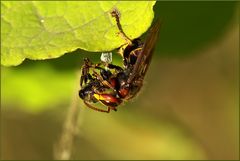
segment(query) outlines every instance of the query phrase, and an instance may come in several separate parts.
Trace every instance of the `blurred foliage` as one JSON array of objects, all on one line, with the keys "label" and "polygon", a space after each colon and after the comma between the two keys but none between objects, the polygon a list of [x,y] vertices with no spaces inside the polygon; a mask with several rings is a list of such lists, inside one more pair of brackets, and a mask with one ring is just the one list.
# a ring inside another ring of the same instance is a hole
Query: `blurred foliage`
[{"label": "blurred foliage", "polygon": [[177,56],[181,56],[190,55],[204,46],[210,44],[215,40],[221,37],[225,32],[232,17],[234,16],[237,2],[229,2],[225,1],[217,2],[210,1],[192,2],[173,2],[159,1],[154,8],[155,13],[162,21],[162,27],[160,35],[160,40],[157,45],[158,54],[172,57]]},{"label": "blurred foliage", "polygon": [[[96,112],[86,108],[81,103],[82,122],[79,135],[74,148],[74,159],[196,159],[217,158],[217,156],[225,156],[225,159],[236,158],[236,142],[232,143],[235,137],[236,126],[230,123],[235,122],[240,117],[235,113],[237,107],[231,101],[230,89],[235,88],[234,82],[237,78],[231,78],[232,65],[237,64],[231,62],[235,48],[225,48],[228,53],[223,56],[215,54],[213,59],[196,60],[188,62],[186,67],[199,63],[195,71],[190,71],[185,75],[198,75],[187,82],[186,78],[178,79],[184,71],[188,71],[189,67],[172,73],[172,69],[178,68],[177,63],[160,62],[164,57],[169,58],[183,57],[188,58],[193,55],[201,56],[203,49],[208,47],[217,42],[224,36],[233,22],[236,11],[237,2],[164,2],[158,1],[154,7],[155,19],[160,18],[163,23],[152,64],[142,93],[132,102],[128,102],[119,108],[117,113],[113,112],[108,115]],[[3,145],[8,145],[3,151],[4,159],[52,159],[52,146],[56,141],[59,134],[62,122],[72,98],[78,94],[80,69],[83,57],[88,57],[95,62],[99,61],[100,54],[87,52],[82,50],[77,50],[55,59],[40,61],[25,60],[20,66],[7,68],[1,66],[1,106],[4,111],[3,123]],[[215,66],[222,70],[221,77],[211,78]],[[113,58],[114,64],[121,64],[121,57],[115,53]],[[222,82],[231,84],[226,90],[218,92]],[[202,109],[198,105],[198,97],[209,104]],[[201,98],[208,93],[212,95],[207,98],[217,100],[220,104]],[[210,92],[204,87],[211,84],[214,92]],[[226,109],[220,109],[222,101],[226,100]],[[198,89],[207,90],[200,94],[193,90]],[[175,81],[178,86],[166,86]],[[206,75],[212,79],[203,81]],[[219,100],[215,93],[223,95]],[[166,100],[169,102],[160,104],[161,100]],[[229,150],[219,151],[225,146]],[[210,63],[214,68],[208,68]],[[219,126],[212,126],[214,122]],[[189,95],[188,90],[193,91]],[[23,129],[29,129],[28,133]],[[170,94],[173,97],[167,98]],[[15,131],[20,132],[19,136]],[[217,132],[222,133],[217,136]],[[217,82],[221,82],[219,86]],[[194,86],[191,82],[195,82]]]},{"label": "blurred foliage", "polygon": [[[134,38],[138,37],[147,30],[150,25],[154,15],[153,10],[154,1],[131,2],[123,1],[111,1],[87,2],[83,1],[77,2],[71,1],[59,2],[55,1],[51,2],[44,2],[36,1],[28,2],[18,1],[14,2],[6,1],[1,1],[1,22],[2,26],[1,31],[1,64],[7,66],[18,65],[26,58],[32,59],[34,60],[56,58],[62,55],[68,51],[73,51],[79,48],[89,51],[108,51],[118,47],[124,43],[124,40],[116,35],[118,31],[115,23],[115,19],[111,17],[110,12],[115,6],[120,12],[124,31],[128,34],[130,38]],[[142,20],[146,23],[141,23]]]},{"label": "blurred foliage", "polygon": [[159,119],[160,121],[140,113],[136,112],[134,116],[130,113],[126,111],[132,109],[120,109],[125,112],[117,113],[112,113],[111,116],[108,116],[97,113],[92,113],[91,111],[87,110],[84,111],[84,119],[81,127],[81,131],[85,138],[98,149],[100,149],[102,153],[109,157],[111,159],[118,159],[122,160],[129,159],[137,159],[141,160],[144,159],[148,160],[155,159],[168,159],[172,160],[181,158],[182,159],[205,159],[205,154],[198,144],[186,130],[182,127],[178,127],[170,122],[166,121],[163,119]]},{"label": "blurred foliage", "polygon": [[[68,102],[70,99],[74,86],[70,86],[69,84],[74,84],[75,76],[73,72],[57,72],[52,68],[48,65],[44,64],[37,64],[29,68],[16,68],[16,69],[4,67],[0,68],[2,69],[1,78],[2,76],[1,85],[1,96],[3,106],[24,107],[24,110],[31,112],[37,112],[53,107],[60,104]],[[29,75],[31,72],[31,76]]]}]

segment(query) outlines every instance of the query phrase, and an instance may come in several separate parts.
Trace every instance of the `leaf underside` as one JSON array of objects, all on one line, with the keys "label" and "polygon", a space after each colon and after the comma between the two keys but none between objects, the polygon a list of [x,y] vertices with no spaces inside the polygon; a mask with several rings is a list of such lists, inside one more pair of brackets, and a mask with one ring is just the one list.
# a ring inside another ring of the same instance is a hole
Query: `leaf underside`
[{"label": "leaf underside", "polygon": [[120,37],[116,35],[118,31],[115,20],[110,14],[111,10],[116,7],[119,10],[121,15],[120,20],[124,31],[131,39],[138,37],[150,27],[153,17],[154,17],[153,8],[155,1],[136,1],[138,2],[130,1],[80,1],[61,2],[55,1],[43,2],[39,1],[27,2],[16,1],[16,2],[5,1],[1,3],[1,58],[1,64],[5,66],[20,65],[24,59],[28,58],[33,60],[37,60],[55,58],[59,57],[65,53],[73,51],[79,48],[89,51],[110,51],[125,43],[125,41]]}]

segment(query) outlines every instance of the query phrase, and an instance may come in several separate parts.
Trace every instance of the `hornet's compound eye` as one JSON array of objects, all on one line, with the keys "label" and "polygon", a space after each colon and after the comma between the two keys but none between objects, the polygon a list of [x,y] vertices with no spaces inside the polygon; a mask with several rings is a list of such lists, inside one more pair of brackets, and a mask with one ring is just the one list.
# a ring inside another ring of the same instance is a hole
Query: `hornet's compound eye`
[{"label": "hornet's compound eye", "polygon": [[102,53],[100,58],[102,62],[109,63],[107,64],[112,63],[112,52],[107,52],[109,53]]}]

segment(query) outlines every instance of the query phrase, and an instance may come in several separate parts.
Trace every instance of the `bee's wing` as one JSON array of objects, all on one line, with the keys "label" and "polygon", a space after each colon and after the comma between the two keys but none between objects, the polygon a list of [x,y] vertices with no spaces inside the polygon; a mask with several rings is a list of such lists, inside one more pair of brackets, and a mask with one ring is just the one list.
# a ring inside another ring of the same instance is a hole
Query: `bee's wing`
[{"label": "bee's wing", "polygon": [[156,42],[159,34],[160,26],[161,24],[159,20],[158,20],[150,30],[150,31],[147,37],[143,46],[142,52],[140,54],[137,59],[132,72],[131,73],[128,80],[128,83],[130,83],[135,79],[139,79],[139,77],[144,77],[149,66]]}]

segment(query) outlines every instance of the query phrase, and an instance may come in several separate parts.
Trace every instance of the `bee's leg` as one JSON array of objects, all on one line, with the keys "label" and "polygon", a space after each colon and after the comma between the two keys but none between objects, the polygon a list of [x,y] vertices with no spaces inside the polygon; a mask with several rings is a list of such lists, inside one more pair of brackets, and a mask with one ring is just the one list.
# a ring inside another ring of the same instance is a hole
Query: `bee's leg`
[{"label": "bee's leg", "polygon": [[100,70],[101,76],[102,76],[104,80],[108,80],[111,76],[112,74],[110,70],[107,69],[114,69],[118,72],[122,72],[123,70],[121,67],[110,63],[106,63],[102,62],[101,64],[105,66],[105,69],[101,67],[97,66],[94,68]]},{"label": "bee's leg", "polygon": [[90,108],[92,109],[100,112],[104,112],[109,113],[110,111],[110,107],[106,107],[109,109],[105,110],[102,109],[98,108],[97,108],[91,105],[85,101],[84,100],[85,105]]},{"label": "bee's leg", "polygon": [[[87,78],[94,79],[91,77],[93,76],[94,77],[98,79],[102,84],[114,90],[115,90],[113,86],[108,82],[108,80],[112,74],[109,70],[106,70],[103,68],[99,66],[103,63],[99,63],[97,64],[92,64],[89,66],[88,67],[88,71],[89,69],[89,68],[93,68],[92,72],[93,72],[92,76],[91,75],[89,74],[85,74],[85,70],[83,67],[82,78],[81,76],[81,82],[83,81],[82,79],[86,79],[84,78],[89,79]],[[94,70],[96,69],[100,71],[100,74],[97,74],[99,73]],[[109,65],[103,64],[107,67]]]},{"label": "bee's leg", "polygon": [[93,71],[93,75],[97,77],[97,79],[101,81],[101,83],[109,88],[113,89],[115,92],[115,88],[107,81],[109,80],[102,79],[104,78],[95,71]]},{"label": "bee's leg", "polygon": [[84,58],[84,64],[83,64],[81,72],[80,84],[81,88],[84,82],[86,84],[88,80],[92,80],[93,79],[91,75],[90,73],[89,75],[89,69],[91,68],[101,70],[99,69],[103,69],[100,67],[101,63],[95,64],[92,63],[88,58]]},{"label": "bee's leg", "polygon": [[114,69],[119,72],[123,71],[123,69],[119,66],[112,64],[108,64],[107,67],[111,69]]},{"label": "bee's leg", "polygon": [[86,84],[88,80],[93,80],[92,76],[88,73],[85,75],[81,75],[80,81],[80,85],[82,88],[83,82]]},{"label": "bee's leg", "polygon": [[89,73],[89,68],[88,61],[87,60],[89,59],[84,59],[84,63],[81,70],[80,87],[81,86],[83,85],[83,81],[85,83],[89,80],[87,79],[91,79],[91,75]]},{"label": "bee's leg", "polygon": [[112,17],[115,17],[118,29],[119,29],[119,33],[118,33],[127,43],[128,44],[132,44],[132,40],[125,34],[120,23],[120,13],[119,12],[115,7],[111,12]]}]

